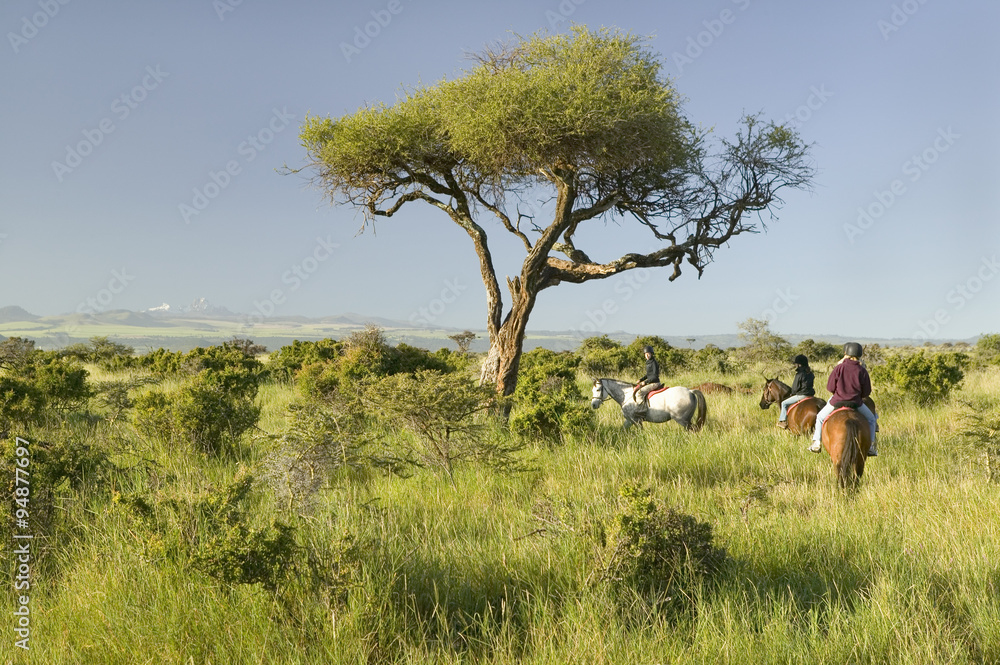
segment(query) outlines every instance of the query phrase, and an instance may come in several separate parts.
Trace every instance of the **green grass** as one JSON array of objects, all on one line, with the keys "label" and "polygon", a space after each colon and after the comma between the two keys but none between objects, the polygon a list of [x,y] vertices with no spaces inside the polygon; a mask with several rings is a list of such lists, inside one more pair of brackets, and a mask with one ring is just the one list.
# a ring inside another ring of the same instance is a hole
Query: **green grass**
[{"label": "green grass", "polygon": [[[295,587],[276,595],[256,585],[225,586],[188,563],[169,559],[152,546],[152,533],[112,502],[113,491],[192,501],[232,481],[242,468],[257,469],[267,450],[262,440],[249,440],[238,458],[209,458],[139,438],[126,427],[114,438],[99,424],[88,430],[119,468],[79,488],[55,487],[55,522],[47,533],[32,590],[32,650],[13,650],[10,630],[4,630],[0,663],[461,663],[990,663],[1000,661],[1000,486],[990,482],[983,461],[955,438],[962,400],[990,397],[1000,391],[1000,373],[972,373],[952,401],[927,409],[899,403],[882,409],[879,457],[869,461],[861,487],[852,493],[838,489],[829,457],[805,452],[806,440],[775,429],[776,410],[761,411],[756,379],[748,375],[727,382],[754,386],[754,394],[708,395],[709,424],[695,435],[669,423],[623,434],[620,411],[609,402],[598,411],[598,426],[590,440],[533,446],[523,454],[533,470],[506,477],[472,464],[457,467],[452,483],[442,471],[426,468],[405,479],[369,470],[335,472],[308,513],[277,507],[262,484],[249,520],[259,526],[275,516],[297,527],[301,547],[322,547],[351,532],[362,553],[344,603],[328,603]],[[726,548],[731,559],[721,574],[689,590],[688,610],[678,615],[624,613],[598,582],[600,544],[616,514],[619,488],[626,482],[651,488],[661,502],[713,525],[716,544]],[[285,406],[298,396],[289,385],[267,385],[260,393],[262,433],[282,432]],[[693,385],[711,377],[679,376],[673,383]]]}]

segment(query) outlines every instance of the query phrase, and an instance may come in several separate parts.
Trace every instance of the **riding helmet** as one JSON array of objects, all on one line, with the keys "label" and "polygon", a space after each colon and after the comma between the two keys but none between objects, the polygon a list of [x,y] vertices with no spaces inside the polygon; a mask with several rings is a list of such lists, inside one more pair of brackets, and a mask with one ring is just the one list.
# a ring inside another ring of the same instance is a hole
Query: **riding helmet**
[{"label": "riding helmet", "polygon": [[791,362],[794,364],[804,366],[808,366],[808,358],[804,355],[800,354],[792,358]]},{"label": "riding helmet", "polygon": [[654,350],[652,346],[648,345],[644,347],[643,352],[644,353],[654,354]]},{"label": "riding helmet", "polygon": [[862,347],[859,343],[855,342],[849,342],[844,345],[844,355],[859,358],[862,356],[863,351]]}]

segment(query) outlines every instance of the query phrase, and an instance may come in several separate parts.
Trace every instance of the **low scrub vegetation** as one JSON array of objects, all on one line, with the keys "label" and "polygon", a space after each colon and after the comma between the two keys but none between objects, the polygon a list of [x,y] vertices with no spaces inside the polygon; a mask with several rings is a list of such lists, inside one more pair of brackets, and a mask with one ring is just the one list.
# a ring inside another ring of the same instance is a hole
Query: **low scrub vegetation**
[{"label": "low scrub vegetation", "polygon": [[[811,339],[793,347],[757,326],[752,349],[678,349],[650,336],[625,344],[594,336],[573,352],[531,351],[522,358],[518,387],[508,405],[476,380],[481,355],[390,344],[376,327],[340,340],[295,343],[268,353],[252,341],[237,339],[184,353],[159,350],[140,355],[105,338],[53,352],[18,337],[0,342],[0,449],[6,469],[2,520],[32,538],[31,652],[14,655],[29,663],[425,662],[540,663],[729,662],[995,662],[1000,659],[1000,601],[995,589],[1000,543],[990,525],[1000,523],[1000,374],[993,335],[968,348],[865,349],[880,413],[879,456],[869,461],[861,487],[850,495],[838,489],[829,457],[805,452],[806,442],[774,427],[775,414],[757,406],[761,369],[788,368],[791,354],[806,353],[821,373],[838,360],[841,349]],[[595,374],[636,380],[645,344],[656,348],[665,384],[714,384],[706,428],[693,434],[670,423],[622,432],[620,412],[612,402],[592,410],[589,390]],[[0,556],[13,571],[15,543],[0,539]],[[15,477],[15,465],[30,472],[30,502]]]}]

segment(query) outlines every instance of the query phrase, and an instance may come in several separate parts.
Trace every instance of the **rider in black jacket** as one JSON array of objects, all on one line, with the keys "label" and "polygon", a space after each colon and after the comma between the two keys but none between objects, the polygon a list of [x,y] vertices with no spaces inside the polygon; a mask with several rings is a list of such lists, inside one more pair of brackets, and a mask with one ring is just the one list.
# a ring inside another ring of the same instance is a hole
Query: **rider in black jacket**
[{"label": "rider in black jacket", "polygon": [[800,354],[791,359],[797,370],[791,388],[791,395],[782,402],[777,427],[787,428],[787,412],[789,407],[805,398],[815,396],[814,381],[814,374],[809,366],[807,357]]},{"label": "rider in black jacket", "polygon": [[633,393],[633,397],[638,404],[634,414],[640,416],[645,415],[648,411],[648,394],[653,391],[663,387],[659,377],[659,365],[655,358],[653,347],[647,345],[644,348],[646,376],[638,383]]}]

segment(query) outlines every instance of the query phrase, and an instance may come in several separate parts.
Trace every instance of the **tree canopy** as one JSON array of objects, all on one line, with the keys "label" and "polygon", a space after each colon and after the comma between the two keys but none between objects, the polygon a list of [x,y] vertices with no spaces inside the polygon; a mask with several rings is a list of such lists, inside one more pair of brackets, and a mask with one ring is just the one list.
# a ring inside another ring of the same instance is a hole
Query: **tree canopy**
[{"label": "tree canopy", "polygon": [[[536,35],[488,48],[475,57],[475,65],[461,77],[409,90],[392,105],[375,104],[339,118],[307,117],[300,134],[315,180],[335,203],[356,206],[365,212],[366,224],[380,217],[391,217],[410,202],[423,202],[442,210],[471,237],[487,293],[487,325],[491,346],[482,378],[496,381],[501,394],[513,393],[525,327],[539,291],[556,285],[606,278],[634,268],[671,266],[676,280],[685,261],[701,275],[717,248],[738,234],[757,231],[762,213],[780,205],[779,190],[807,187],[813,174],[804,144],[792,130],[754,116],[745,116],[735,138],[712,143],[708,131],[697,127],[683,115],[680,95],[661,74],[661,59],[647,48],[645,39],[613,29],[590,30],[577,25],[570,34]],[[655,243],[656,249],[604,257],[604,247],[577,247],[579,228],[598,219],[640,224]],[[523,245],[525,254],[520,274],[506,278],[511,306],[505,311],[485,225],[491,216]],[[531,198],[548,199],[551,219],[541,220],[523,205]]]}]

